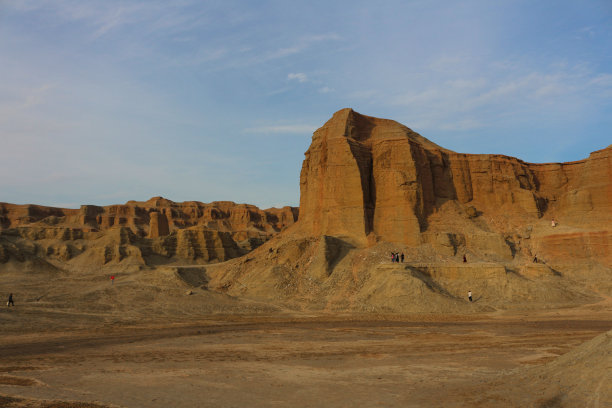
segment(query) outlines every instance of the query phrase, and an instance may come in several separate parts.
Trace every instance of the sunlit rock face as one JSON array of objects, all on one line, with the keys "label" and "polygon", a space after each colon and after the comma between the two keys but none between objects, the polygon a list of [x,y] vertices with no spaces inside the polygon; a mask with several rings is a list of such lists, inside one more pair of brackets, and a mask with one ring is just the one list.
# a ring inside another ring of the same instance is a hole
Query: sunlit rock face
[{"label": "sunlit rock face", "polygon": [[210,203],[192,202],[177,203],[160,197],[155,197],[145,202],[130,201],[125,204],[105,206],[84,205],[77,209],[68,209],[31,205],[0,204],[0,262],[6,262],[11,259],[22,261],[38,258],[64,262],[99,264],[118,263],[152,264],[170,262],[206,263],[223,261],[245,254],[268,240],[281,231],[294,224],[297,219],[297,208],[287,207],[262,210],[252,205],[223,201]]},{"label": "sunlit rock face", "polygon": [[[325,235],[341,237],[358,245],[369,245],[382,241],[394,242],[415,246],[428,240],[427,232],[439,232],[440,228],[456,233],[464,232],[453,217],[468,219],[482,231],[506,233],[552,218],[561,226],[605,230],[593,242],[609,239],[612,220],[612,146],[593,153],[586,160],[568,163],[531,164],[512,157],[500,155],[484,155],[457,153],[440,147],[395,121],[365,116],[347,108],[335,113],[331,119],[315,132],[303,163],[300,180],[300,231],[312,236]],[[454,213],[445,220],[438,220],[438,213],[452,206]],[[571,242],[567,239],[547,240],[546,249],[555,247],[554,242]],[[580,236],[581,231],[574,231],[580,242],[591,239]]]}]

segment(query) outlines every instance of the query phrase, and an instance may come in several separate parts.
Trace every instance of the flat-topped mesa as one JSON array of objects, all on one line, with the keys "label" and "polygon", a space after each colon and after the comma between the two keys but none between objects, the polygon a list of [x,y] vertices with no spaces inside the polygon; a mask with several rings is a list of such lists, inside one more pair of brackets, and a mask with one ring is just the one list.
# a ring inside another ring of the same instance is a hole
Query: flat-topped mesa
[{"label": "flat-topped mesa", "polygon": [[428,228],[428,217],[444,203],[452,200],[463,206],[473,206],[478,212],[493,216],[500,214],[536,220],[544,215],[571,217],[577,215],[583,221],[612,220],[612,147],[592,153],[588,159],[579,162],[559,164],[530,164],[509,156],[462,154],[442,148],[395,121],[365,116],[346,108],[335,113],[332,118],[314,133],[311,144],[305,155],[300,178],[300,219],[298,224],[301,231],[312,236],[327,235],[343,237],[359,245],[383,241],[396,242],[412,245],[421,244],[421,233]]},{"label": "flat-topped mesa", "polygon": [[344,109],[334,114],[328,122],[314,133],[312,143],[305,155],[301,173],[300,226],[306,231],[314,235],[330,235],[343,236],[362,244],[374,238],[416,244],[419,240],[420,227],[427,201],[433,199],[420,180],[430,175],[422,175],[422,162],[427,150],[443,153],[449,152],[434,144],[397,122],[360,115],[350,109]]}]

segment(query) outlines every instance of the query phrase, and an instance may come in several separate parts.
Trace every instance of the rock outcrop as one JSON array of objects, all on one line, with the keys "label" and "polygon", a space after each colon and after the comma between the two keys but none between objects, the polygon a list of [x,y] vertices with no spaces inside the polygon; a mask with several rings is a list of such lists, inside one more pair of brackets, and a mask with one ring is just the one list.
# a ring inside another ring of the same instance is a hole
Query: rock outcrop
[{"label": "rock outcrop", "polygon": [[[397,122],[361,115],[348,108],[338,112],[313,135],[312,143],[305,155],[300,178],[300,217],[295,226],[281,233],[246,256],[206,268],[210,288],[238,296],[284,304],[289,307],[325,310],[383,312],[482,312],[502,308],[538,308],[563,307],[595,302],[602,295],[612,295],[612,179],[612,146],[593,153],[587,159],[570,163],[532,164],[507,156],[457,153],[438,146]],[[405,254],[404,263],[391,263],[392,251]],[[471,304],[466,297],[469,289],[477,294]]]},{"label": "rock outcrop", "polygon": [[150,215],[149,238],[155,238],[168,235],[170,231],[169,228],[168,220],[165,214],[157,212],[151,212]]},{"label": "rock outcrop", "polygon": [[0,203],[0,262],[6,262],[10,259],[23,260],[32,257],[47,258],[57,262],[69,262],[81,265],[103,265],[114,263],[156,264],[160,262],[197,263],[220,262],[239,256],[252,250],[286,228],[294,224],[297,219],[297,209],[290,207],[261,210],[255,206],[224,201],[207,204],[195,201],[178,203],[159,197],[155,197],[145,202],[131,201],[123,205],[100,206],[84,205],[77,209],[65,209],[32,205],[19,205]]},{"label": "rock outcrop", "polygon": [[493,252],[507,259],[513,245],[517,251],[518,243],[503,237],[553,219],[560,224],[555,238],[545,237],[527,252],[538,252],[539,247],[553,258],[558,251],[553,243],[574,240],[594,254],[610,253],[610,233],[612,222],[612,146],[592,153],[588,159],[570,163],[532,164],[504,155],[481,155],[457,153],[438,146],[397,122],[362,115],[350,109],[344,109],[335,113],[330,120],[314,133],[311,145],[305,155],[300,178],[301,188],[299,230],[310,236],[331,235],[361,246],[373,245],[378,242],[392,242],[403,245],[413,246],[440,241],[440,236],[453,235],[477,252]]}]

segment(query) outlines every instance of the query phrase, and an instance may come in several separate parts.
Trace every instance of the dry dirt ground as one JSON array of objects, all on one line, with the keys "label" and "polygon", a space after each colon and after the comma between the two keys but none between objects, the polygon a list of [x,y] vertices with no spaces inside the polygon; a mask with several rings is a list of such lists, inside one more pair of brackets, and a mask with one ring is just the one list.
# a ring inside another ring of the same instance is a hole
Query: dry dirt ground
[{"label": "dry dirt ground", "polygon": [[[500,312],[467,316],[451,315],[316,315],[277,313],[269,315],[213,315],[174,322],[153,316],[139,323],[106,323],[97,314],[35,313],[26,306],[2,309],[0,321],[24,323],[5,325],[0,342],[0,407],[86,408],[103,407],[391,407],[506,407],[521,406],[544,407],[566,406],[562,387],[535,387],[527,373],[534,367],[544,367],[559,356],[612,328],[610,298],[597,305],[535,313]],[[582,406],[605,407],[611,401],[605,396],[587,396]]]}]

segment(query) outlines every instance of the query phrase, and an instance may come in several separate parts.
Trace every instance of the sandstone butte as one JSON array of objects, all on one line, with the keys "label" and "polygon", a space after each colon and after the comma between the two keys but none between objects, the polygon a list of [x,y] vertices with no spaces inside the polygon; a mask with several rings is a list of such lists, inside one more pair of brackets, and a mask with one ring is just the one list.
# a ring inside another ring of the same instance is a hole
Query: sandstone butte
[{"label": "sandstone butte", "polygon": [[[562,306],[597,302],[598,296],[612,293],[612,146],[592,153],[586,159],[568,163],[531,164],[505,155],[458,153],[442,148],[395,121],[366,116],[344,108],[314,133],[301,170],[299,220],[297,208],[260,210],[253,206],[226,202],[207,204],[195,202],[175,203],[160,197],[108,207],[82,206],[79,210],[0,204],[0,262],[47,262],[60,269],[83,268],[102,264],[107,271],[126,266],[153,269],[173,265],[176,277],[192,287],[302,309],[394,312],[445,311],[485,311],[491,308]],[[391,251],[405,253],[405,264],[390,264]],[[473,290],[478,301],[471,305],[465,301],[467,290]],[[193,265],[187,273],[183,265]]]},{"label": "sandstone butte", "polygon": [[485,230],[504,232],[536,223],[543,217],[551,223],[553,218],[562,226],[590,230],[585,236],[564,234],[568,240],[597,239],[610,228],[612,220],[612,146],[592,153],[588,159],[567,163],[532,164],[507,156],[456,153],[438,146],[397,122],[360,115],[349,108],[336,113],[325,125],[315,132],[302,167],[300,182],[300,227],[311,235],[343,236],[361,246],[380,241],[396,242],[414,246],[424,242],[423,234],[431,229],[431,218],[446,207],[452,207],[447,224],[457,219],[489,218]]},{"label": "sandstone butte", "polygon": [[[487,310],[510,307],[546,307],[594,302],[599,294],[612,294],[612,146],[592,153],[587,159],[569,163],[532,164],[504,155],[458,153],[442,148],[395,121],[366,116],[344,108],[314,133],[301,170],[299,221],[246,256],[219,266],[206,268],[212,286],[234,295],[281,302],[299,308],[305,304],[319,309],[396,312]],[[391,252],[404,252],[405,264],[391,264]],[[474,306],[465,301],[468,289],[481,295]]]},{"label": "sandstone butte", "polygon": [[[433,240],[427,233],[447,235],[451,243],[464,242],[471,235],[498,233],[502,239],[501,245],[513,250],[526,249],[553,257],[592,257],[611,265],[610,234],[612,227],[612,146],[592,153],[587,159],[568,163],[530,164],[509,156],[457,153],[440,147],[395,121],[365,116],[347,108],[335,113],[327,123],[315,132],[303,163],[300,180],[300,229],[311,236],[327,235],[341,237],[358,246],[370,245],[382,241],[414,246]],[[542,225],[551,226],[553,218],[559,227],[546,229],[546,236],[536,245],[527,245],[526,241],[534,227]],[[474,246],[490,246],[496,244],[485,241]],[[586,249],[581,254],[576,248]]]}]

